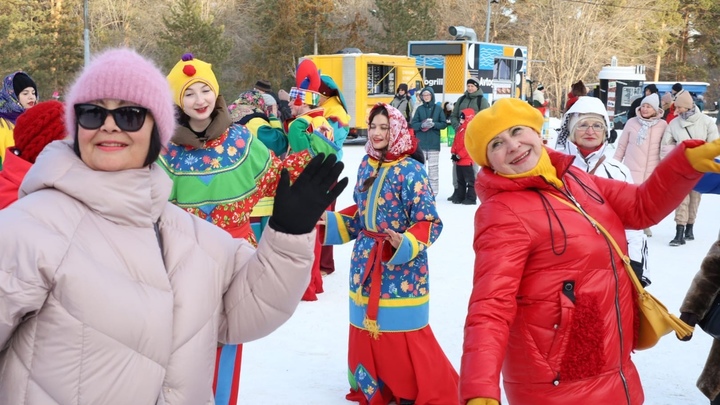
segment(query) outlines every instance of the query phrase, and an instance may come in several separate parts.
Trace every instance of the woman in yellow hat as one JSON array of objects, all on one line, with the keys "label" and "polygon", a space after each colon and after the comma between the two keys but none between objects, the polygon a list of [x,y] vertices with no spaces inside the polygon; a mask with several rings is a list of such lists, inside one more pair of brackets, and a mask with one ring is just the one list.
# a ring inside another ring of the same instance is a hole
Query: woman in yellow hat
[{"label": "woman in yellow hat", "polygon": [[589,174],[572,165],[574,157],[544,148],[540,136],[543,118],[536,108],[519,99],[501,99],[490,108],[479,112],[468,126],[465,142],[468,152],[481,167],[475,187],[482,203],[476,214],[473,245],[476,253],[473,287],[468,309],[460,377],[460,403],[472,405],[497,405],[501,398],[499,380],[502,369],[504,389],[509,404],[535,405],[596,404],[643,404],[644,397],[639,375],[630,357],[637,340],[635,291],[621,258],[589,218],[597,219],[628,255],[624,229],[642,229],[655,224],[669,213],[701,177],[701,172],[720,171],[720,166],[711,160],[720,153],[720,142],[689,141],[681,144],[662,162],[643,185],[634,185]]}]

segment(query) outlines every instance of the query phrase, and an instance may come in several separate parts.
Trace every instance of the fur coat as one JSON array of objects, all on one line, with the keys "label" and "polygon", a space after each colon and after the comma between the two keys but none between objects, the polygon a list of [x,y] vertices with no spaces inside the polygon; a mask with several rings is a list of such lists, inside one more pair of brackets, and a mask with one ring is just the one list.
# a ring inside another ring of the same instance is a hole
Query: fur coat
[{"label": "fur coat", "polygon": [[[702,263],[700,271],[696,274],[680,308],[680,312],[692,314],[701,319],[705,316],[720,289],[720,239],[712,245]],[[720,340],[714,339],[712,346],[704,368],[697,382],[697,387],[711,400],[717,398],[720,393]]]}]

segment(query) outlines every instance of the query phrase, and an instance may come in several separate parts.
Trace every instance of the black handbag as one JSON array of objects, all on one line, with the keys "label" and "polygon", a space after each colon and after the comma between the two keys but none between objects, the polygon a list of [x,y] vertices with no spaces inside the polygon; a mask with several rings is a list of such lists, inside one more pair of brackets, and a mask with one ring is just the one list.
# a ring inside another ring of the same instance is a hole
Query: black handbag
[{"label": "black handbag", "polygon": [[720,339],[720,294],[717,294],[714,301],[707,312],[703,319],[698,322],[698,326],[699,326],[707,333],[711,336],[716,339]]}]

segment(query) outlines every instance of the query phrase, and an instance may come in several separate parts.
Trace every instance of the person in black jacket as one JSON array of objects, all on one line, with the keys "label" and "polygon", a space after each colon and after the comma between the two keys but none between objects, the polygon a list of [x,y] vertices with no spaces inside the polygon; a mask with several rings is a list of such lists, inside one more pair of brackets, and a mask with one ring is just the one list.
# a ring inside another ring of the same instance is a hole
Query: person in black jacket
[{"label": "person in black jacket", "polygon": [[410,97],[408,94],[408,85],[405,83],[401,83],[398,87],[394,98],[389,105],[399,110],[406,119],[409,125],[412,118],[412,102]]}]

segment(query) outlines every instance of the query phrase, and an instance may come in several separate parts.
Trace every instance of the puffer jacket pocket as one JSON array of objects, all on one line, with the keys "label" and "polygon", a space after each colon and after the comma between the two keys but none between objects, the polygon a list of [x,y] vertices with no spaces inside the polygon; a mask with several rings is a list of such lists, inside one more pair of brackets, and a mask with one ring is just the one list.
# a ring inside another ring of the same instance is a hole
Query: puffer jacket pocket
[{"label": "puffer jacket pocket", "polygon": [[563,293],[563,287],[568,283],[564,282],[554,289],[554,293],[539,299],[522,296],[517,297],[518,311],[508,343],[506,365],[524,365],[520,367],[504,367],[503,372],[504,380],[515,383],[547,383],[549,379],[556,379],[560,370],[562,356],[566,345],[569,326],[572,322],[574,310],[574,304],[572,299],[574,291],[574,282],[569,283],[573,290]]},{"label": "puffer jacket pocket", "polygon": [[547,358],[547,362],[553,371],[559,372],[561,365],[561,360],[567,346],[567,338],[571,328],[575,307],[575,281],[571,280],[564,280],[559,293],[559,305],[561,313],[560,322],[555,325],[556,333],[549,350]]}]

